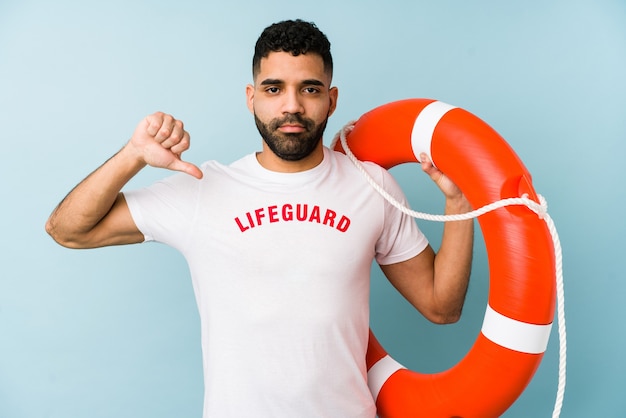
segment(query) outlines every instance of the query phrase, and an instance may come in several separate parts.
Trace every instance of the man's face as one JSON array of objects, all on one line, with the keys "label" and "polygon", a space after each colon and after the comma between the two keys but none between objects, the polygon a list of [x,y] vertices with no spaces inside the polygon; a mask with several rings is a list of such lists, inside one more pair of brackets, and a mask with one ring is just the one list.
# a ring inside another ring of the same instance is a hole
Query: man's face
[{"label": "man's face", "polygon": [[325,73],[322,58],[316,54],[303,54],[295,56],[285,52],[271,52],[268,57],[261,60],[260,71],[255,75],[254,85],[247,86],[247,101],[249,109],[254,115],[257,127],[267,146],[276,156],[285,161],[301,161],[315,152],[321,152],[321,140],[328,118],[335,110],[338,89],[330,87],[331,78],[330,74]]}]

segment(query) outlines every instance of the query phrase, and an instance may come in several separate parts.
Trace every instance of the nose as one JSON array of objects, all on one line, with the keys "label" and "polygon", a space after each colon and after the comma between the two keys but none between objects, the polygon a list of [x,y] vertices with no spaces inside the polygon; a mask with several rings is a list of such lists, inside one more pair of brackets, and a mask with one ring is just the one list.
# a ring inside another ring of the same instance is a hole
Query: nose
[{"label": "nose", "polygon": [[285,92],[284,97],[282,108],[282,112],[284,113],[297,114],[295,113],[304,114],[304,107],[302,103],[301,96],[297,90],[289,91]]}]

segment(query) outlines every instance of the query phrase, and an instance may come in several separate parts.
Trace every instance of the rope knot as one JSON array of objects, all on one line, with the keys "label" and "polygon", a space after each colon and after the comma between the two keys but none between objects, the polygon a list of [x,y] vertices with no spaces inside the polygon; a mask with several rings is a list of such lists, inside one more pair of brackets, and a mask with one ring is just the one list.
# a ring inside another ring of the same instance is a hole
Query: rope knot
[{"label": "rope knot", "polygon": [[540,219],[545,220],[548,215],[548,207],[546,199],[542,195],[538,194],[539,203],[535,202],[534,200],[530,199],[528,194],[522,194],[522,199],[528,208],[532,210],[537,214]]},{"label": "rope knot", "polygon": [[543,196],[539,194],[538,197],[540,201],[540,210],[538,213],[538,215],[540,219],[544,219],[547,217],[548,211],[548,206],[547,201]]}]

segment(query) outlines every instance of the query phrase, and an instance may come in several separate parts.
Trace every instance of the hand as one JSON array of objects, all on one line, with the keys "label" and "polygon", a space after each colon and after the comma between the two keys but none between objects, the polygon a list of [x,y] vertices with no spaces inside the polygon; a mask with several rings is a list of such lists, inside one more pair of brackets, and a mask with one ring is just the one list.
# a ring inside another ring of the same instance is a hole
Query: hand
[{"label": "hand", "polygon": [[422,169],[437,185],[447,199],[465,199],[465,198],[462,192],[455,183],[450,180],[444,173],[434,166],[427,154],[423,153],[420,156]]},{"label": "hand", "polygon": [[151,166],[183,172],[198,178],[202,178],[202,171],[195,165],[181,160],[181,154],[189,148],[190,142],[190,136],[184,129],[182,121],[174,119],[171,115],[160,112],[148,116],[138,124],[128,145],[132,147],[142,161]]}]

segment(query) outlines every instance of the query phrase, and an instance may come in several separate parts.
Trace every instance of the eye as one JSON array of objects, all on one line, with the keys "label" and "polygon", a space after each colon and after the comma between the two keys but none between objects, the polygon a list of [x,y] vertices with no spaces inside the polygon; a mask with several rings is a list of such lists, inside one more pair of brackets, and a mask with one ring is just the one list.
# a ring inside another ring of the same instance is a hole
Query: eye
[{"label": "eye", "polygon": [[279,93],[280,89],[278,87],[272,86],[273,87],[268,87],[264,90],[268,93],[271,94],[275,94]]},{"label": "eye", "polygon": [[320,91],[320,89],[316,87],[305,87],[303,90],[304,93],[308,94],[312,94],[319,93]]}]

